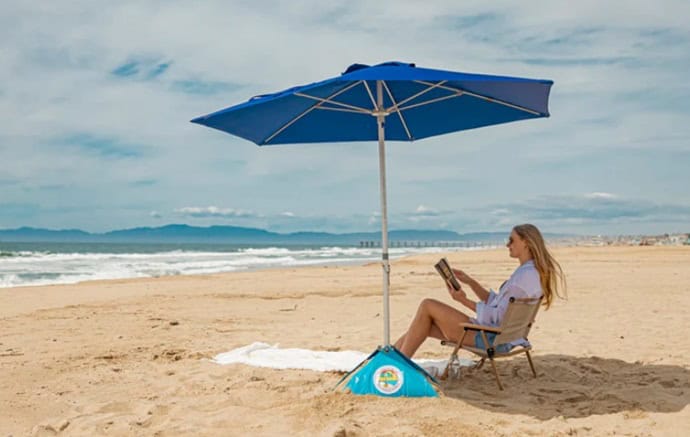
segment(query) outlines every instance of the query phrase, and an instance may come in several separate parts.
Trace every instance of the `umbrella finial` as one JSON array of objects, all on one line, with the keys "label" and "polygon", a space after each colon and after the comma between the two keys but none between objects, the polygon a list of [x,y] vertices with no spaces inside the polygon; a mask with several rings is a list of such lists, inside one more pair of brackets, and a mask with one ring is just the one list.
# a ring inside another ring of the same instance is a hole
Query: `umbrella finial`
[{"label": "umbrella finial", "polygon": [[361,69],[368,68],[371,66],[369,65],[356,63],[351,65],[340,75],[344,75]]},{"label": "umbrella finial", "polygon": [[389,61],[376,65],[376,67],[389,66],[402,67],[406,67],[415,68],[417,64],[413,63],[409,63],[398,61]]}]

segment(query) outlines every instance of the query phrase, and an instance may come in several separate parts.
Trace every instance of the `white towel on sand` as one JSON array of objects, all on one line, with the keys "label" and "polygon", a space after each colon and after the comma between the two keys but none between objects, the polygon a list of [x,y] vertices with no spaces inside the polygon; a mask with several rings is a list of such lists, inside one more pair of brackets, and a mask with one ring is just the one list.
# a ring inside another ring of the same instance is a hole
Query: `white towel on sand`
[{"label": "white towel on sand", "polygon": [[[256,342],[249,345],[216,355],[211,361],[223,365],[239,363],[259,367],[264,367],[280,369],[304,369],[318,371],[350,371],[370,355],[357,351],[316,351],[292,348],[282,349],[275,345],[260,342]],[[445,368],[447,360],[413,359],[418,365],[433,374],[440,374]],[[474,364],[472,360],[460,359],[460,366],[470,366]]]}]

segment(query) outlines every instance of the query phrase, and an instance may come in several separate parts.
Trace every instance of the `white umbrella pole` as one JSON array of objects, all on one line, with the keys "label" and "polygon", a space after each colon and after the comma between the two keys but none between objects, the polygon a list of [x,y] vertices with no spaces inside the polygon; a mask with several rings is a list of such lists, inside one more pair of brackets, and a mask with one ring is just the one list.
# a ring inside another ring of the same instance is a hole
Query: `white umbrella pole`
[{"label": "white umbrella pole", "polygon": [[388,247],[387,210],[386,183],[385,160],[385,114],[383,110],[383,84],[380,80],[376,82],[377,98],[377,111],[376,111],[378,130],[379,158],[380,180],[382,237],[382,256],[383,278],[383,309],[384,331],[384,346],[390,345],[389,302],[390,269]]}]

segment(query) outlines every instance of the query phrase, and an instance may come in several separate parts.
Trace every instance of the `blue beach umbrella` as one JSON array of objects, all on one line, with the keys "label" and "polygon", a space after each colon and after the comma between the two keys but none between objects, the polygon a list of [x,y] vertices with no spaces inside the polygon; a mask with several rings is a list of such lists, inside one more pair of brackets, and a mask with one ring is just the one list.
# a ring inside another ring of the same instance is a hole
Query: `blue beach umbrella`
[{"label": "blue beach umbrella", "polygon": [[389,318],[389,267],[385,162],[385,141],[412,141],[458,131],[535,118],[548,117],[548,97],[553,81],[446,71],[416,67],[414,63],[388,62],[373,66],[354,64],[339,76],[311,84],[294,87],[277,93],[257,96],[243,103],[196,118],[191,122],[214,128],[251,141],[260,146],[287,144],[326,142],[378,141],[382,224],[382,246],[384,343],[366,360],[344,378],[350,391],[385,396],[434,396],[436,392],[428,383],[425,372],[397,351],[390,343]]}]

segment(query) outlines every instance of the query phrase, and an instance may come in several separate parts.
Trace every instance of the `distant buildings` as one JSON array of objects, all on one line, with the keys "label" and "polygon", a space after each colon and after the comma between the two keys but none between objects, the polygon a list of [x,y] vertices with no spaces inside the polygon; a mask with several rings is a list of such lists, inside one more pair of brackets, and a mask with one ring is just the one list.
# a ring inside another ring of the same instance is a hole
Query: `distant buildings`
[{"label": "distant buildings", "polygon": [[623,236],[600,236],[584,237],[575,242],[576,245],[591,246],[671,246],[690,245],[690,234],[686,233],[668,234],[648,236],[641,235]]},{"label": "distant buildings", "polygon": [[689,236],[688,234],[666,234],[659,236],[644,236],[639,244],[648,246],[655,245],[672,245],[674,246],[679,245],[688,244]]}]

